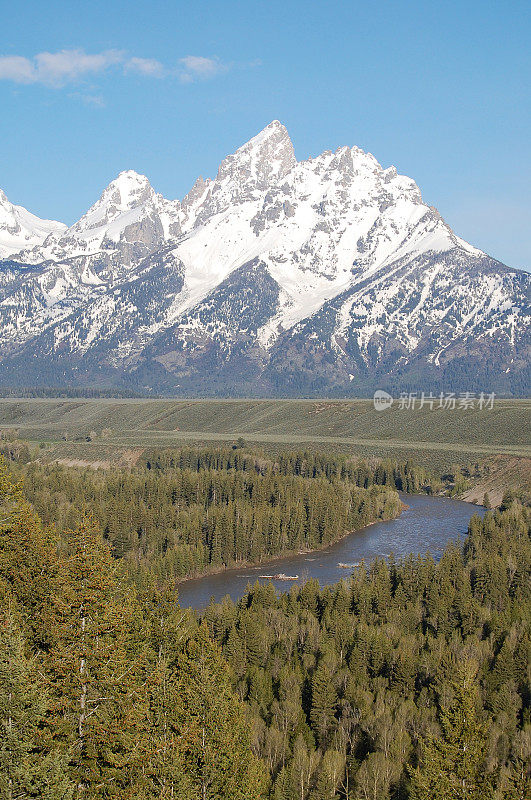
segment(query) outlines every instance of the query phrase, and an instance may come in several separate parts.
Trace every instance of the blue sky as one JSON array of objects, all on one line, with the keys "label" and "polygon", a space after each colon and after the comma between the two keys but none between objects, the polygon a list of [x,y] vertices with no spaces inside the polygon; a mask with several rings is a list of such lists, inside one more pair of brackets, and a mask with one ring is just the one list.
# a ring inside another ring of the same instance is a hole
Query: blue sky
[{"label": "blue sky", "polygon": [[95,0],[85,4],[42,1],[3,4],[0,52],[0,185],[11,199],[38,214],[71,223],[80,216],[119,171],[131,168],[147,175],[155,188],[169,198],[184,196],[198,175],[213,176],[221,159],[277,117],[288,127],[299,160],[345,144],[359,146],[373,153],[384,166],[392,164],[417,181],[427,202],[437,207],[457,233],[511,266],[531,268],[531,123],[530,78],[531,3],[527,2],[449,1],[445,2],[298,0],[197,0],[190,2]]}]

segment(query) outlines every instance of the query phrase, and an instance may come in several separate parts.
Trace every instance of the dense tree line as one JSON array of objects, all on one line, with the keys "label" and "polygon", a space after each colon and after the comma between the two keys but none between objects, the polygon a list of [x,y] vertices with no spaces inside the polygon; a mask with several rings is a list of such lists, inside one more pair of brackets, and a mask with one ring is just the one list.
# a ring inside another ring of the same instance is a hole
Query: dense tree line
[{"label": "dense tree line", "polygon": [[266,762],[272,782],[271,797],[275,800],[400,800],[482,800],[498,798],[525,800],[531,794],[530,629],[531,562],[530,509],[507,497],[501,511],[473,518],[464,547],[449,546],[438,564],[430,557],[409,557],[398,564],[379,559],[368,565],[361,565],[350,580],[321,590],[314,580],[278,596],[272,585],[254,585],[236,605],[228,598],[207,608],[202,618],[233,669],[234,688],[250,709],[254,749]]},{"label": "dense tree line", "polygon": [[401,506],[395,487],[418,487],[421,478],[419,470],[410,464],[398,465],[381,461],[375,465],[307,454],[287,454],[273,460],[242,450],[188,450],[153,453],[134,469],[93,470],[32,463],[20,466],[27,496],[45,522],[53,522],[62,531],[78,526],[83,513],[91,512],[117,558],[125,558],[131,567],[141,571],[147,570],[160,581],[170,581],[244,562],[256,562],[290,552],[326,547],[348,533],[379,519],[388,519],[399,515]]},{"label": "dense tree line", "polygon": [[144,391],[125,388],[107,388],[58,386],[46,387],[18,387],[0,386],[0,397],[11,398],[76,398],[90,399],[105,398],[109,399],[122,398],[157,398],[161,395]]},{"label": "dense tree line", "polygon": [[422,468],[410,460],[399,462],[388,459],[379,460],[374,464],[369,464],[365,461],[351,456],[307,451],[281,452],[273,459],[261,453],[246,450],[244,440],[240,440],[231,448],[209,449],[185,448],[148,451],[142,461],[146,468],[164,472],[187,468],[197,472],[208,469],[245,472],[314,478],[325,478],[331,481],[338,480],[350,482],[361,488],[368,488],[373,485],[391,486],[399,490],[412,493],[422,490],[429,491],[433,478]]}]

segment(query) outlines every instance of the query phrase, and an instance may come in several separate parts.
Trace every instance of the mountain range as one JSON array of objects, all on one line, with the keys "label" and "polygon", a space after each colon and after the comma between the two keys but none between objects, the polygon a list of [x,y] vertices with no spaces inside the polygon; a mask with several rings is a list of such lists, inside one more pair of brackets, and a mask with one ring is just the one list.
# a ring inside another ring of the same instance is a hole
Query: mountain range
[{"label": "mountain range", "polygon": [[154,191],[147,178],[132,171],[121,172],[99,199],[73,226],[38,218],[0,194],[0,386],[117,387],[164,394],[237,396],[364,395],[379,387],[391,391],[490,391],[510,395],[527,394],[530,387],[530,275],[504,265],[458,237],[435,209],[424,203],[416,183],[357,147],[344,147],[298,162],[287,130],[276,120],[221,163],[215,179],[199,179],[183,200],[168,200]]}]

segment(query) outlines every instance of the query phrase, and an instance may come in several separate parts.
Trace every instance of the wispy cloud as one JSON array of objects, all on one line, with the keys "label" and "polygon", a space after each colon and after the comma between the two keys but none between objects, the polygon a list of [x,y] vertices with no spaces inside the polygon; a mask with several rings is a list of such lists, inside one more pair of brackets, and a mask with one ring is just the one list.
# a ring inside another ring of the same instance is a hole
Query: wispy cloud
[{"label": "wispy cloud", "polygon": [[189,55],[179,60],[182,66],[182,70],[179,75],[181,82],[186,83],[191,83],[200,80],[206,80],[228,71],[229,65],[224,64],[216,57],[209,57]]},{"label": "wispy cloud", "polygon": [[[32,57],[17,55],[0,55],[0,80],[10,81],[19,84],[38,84],[56,89],[86,81],[113,68],[118,68],[123,75],[135,75],[147,78],[176,78],[182,83],[186,84],[213,79],[238,65],[224,63],[217,56],[210,57],[198,55],[187,55],[177,60],[176,64],[169,66],[154,58],[147,58],[131,55],[122,50],[113,49],[91,54],[80,48],[62,50],[54,53],[42,52]],[[256,62],[244,66],[256,66]]]},{"label": "wispy cloud", "polygon": [[106,105],[105,101],[102,95],[98,94],[89,94],[82,92],[69,92],[69,97],[76,99],[80,101],[85,105],[97,108],[104,108]]},{"label": "wispy cloud", "polygon": [[139,74],[148,77],[161,78],[168,74],[168,72],[162,63],[155,59],[147,58],[134,57],[127,59],[124,63],[124,67],[125,71]]},{"label": "wispy cloud", "polygon": [[59,51],[55,53],[43,52],[38,54],[31,59],[21,56],[0,56],[0,79],[12,81],[21,84],[40,84],[58,88],[77,81],[86,76],[103,72],[112,66],[123,62],[124,58],[123,52],[118,50],[109,50],[95,54],[88,54],[80,49]]}]

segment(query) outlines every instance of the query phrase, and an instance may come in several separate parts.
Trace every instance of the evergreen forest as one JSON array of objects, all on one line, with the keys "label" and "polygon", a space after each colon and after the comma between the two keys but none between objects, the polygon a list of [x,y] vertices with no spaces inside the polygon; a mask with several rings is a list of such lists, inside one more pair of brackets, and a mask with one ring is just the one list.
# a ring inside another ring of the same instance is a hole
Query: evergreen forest
[{"label": "evergreen forest", "polygon": [[59,800],[167,800],[528,800],[530,793],[531,719],[530,711],[531,509],[524,499],[507,494],[500,508],[472,518],[466,542],[448,546],[438,563],[429,554],[362,563],[348,580],[322,589],[312,580],[279,595],[271,584],[254,584],[237,603],[227,598],[197,614],[178,605],[178,582],[186,576],[283,553],[322,547],[373,520],[395,517],[402,509],[396,490],[431,491],[430,477],[412,463],[375,462],[307,453],[288,453],[272,458],[237,447],[232,449],[152,451],[132,469],[96,470],[0,460],[0,798]]}]

